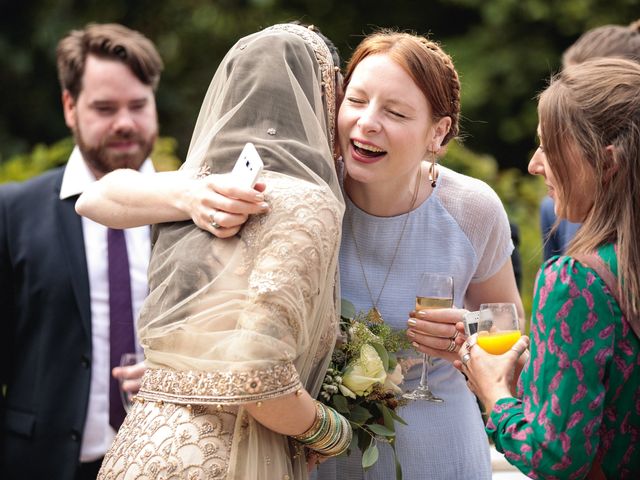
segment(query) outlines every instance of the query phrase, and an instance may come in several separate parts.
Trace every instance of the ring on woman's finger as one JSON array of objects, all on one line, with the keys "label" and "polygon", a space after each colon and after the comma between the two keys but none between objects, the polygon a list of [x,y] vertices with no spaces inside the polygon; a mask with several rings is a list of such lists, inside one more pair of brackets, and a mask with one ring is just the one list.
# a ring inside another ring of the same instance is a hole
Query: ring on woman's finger
[{"label": "ring on woman's finger", "polygon": [[218,229],[222,226],[215,221],[215,216],[217,212],[219,211],[214,209],[212,213],[209,214],[210,220],[211,220],[210,224],[214,229]]},{"label": "ring on woman's finger", "polygon": [[456,347],[456,344],[454,340],[452,339],[450,339],[450,343],[446,350],[447,352],[451,352],[455,351]]},{"label": "ring on woman's finger", "polygon": [[462,357],[461,359],[462,363],[466,366],[466,365],[470,359],[471,358],[469,353],[465,353]]},{"label": "ring on woman's finger", "polygon": [[450,340],[454,340],[458,337],[459,333],[459,332],[460,331],[456,330],[453,336],[449,337]]}]

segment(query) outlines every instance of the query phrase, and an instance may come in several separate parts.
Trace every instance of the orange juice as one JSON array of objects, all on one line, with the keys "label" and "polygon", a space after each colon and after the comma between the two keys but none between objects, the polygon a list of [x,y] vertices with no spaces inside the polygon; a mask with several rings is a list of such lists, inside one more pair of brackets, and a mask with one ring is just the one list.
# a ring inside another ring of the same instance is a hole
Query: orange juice
[{"label": "orange juice", "polygon": [[477,344],[487,352],[496,355],[502,354],[508,351],[517,341],[521,337],[521,332],[518,330],[506,330],[508,331],[486,332],[479,332],[477,339]]}]

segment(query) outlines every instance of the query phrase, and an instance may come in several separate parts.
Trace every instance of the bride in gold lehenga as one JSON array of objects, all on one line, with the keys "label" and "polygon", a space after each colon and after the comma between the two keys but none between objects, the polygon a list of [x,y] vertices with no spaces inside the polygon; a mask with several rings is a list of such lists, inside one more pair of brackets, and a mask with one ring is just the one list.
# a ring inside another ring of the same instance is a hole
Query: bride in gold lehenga
[{"label": "bride in gold lehenga", "polygon": [[[273,479],[305,479],[307,474],[303,444],[323,454],[335,454],[347,447],[351,431],[342,417],[312,401],[322,382],[336,336],[338,288],[336,268],[344,206],[334,168],[332,150],[334,132],[336,75],[329,49],[313,31],[298,25],[278,25],[239,40],[220,64],[204,100],[184,167],[199,175],[229,172],[246,141],[254,142],[265,164],[266,198],[272,208],[269,214],[251,217],[239,235],[222,241],[189,222],[162,224],[155,228],[153,253],[149,269],[150,292],[138,322],[139,337],[145,352],[147,368],[138,397],[106,456],[98,478]],[[286,435],[297,436],[301,444]]]}]

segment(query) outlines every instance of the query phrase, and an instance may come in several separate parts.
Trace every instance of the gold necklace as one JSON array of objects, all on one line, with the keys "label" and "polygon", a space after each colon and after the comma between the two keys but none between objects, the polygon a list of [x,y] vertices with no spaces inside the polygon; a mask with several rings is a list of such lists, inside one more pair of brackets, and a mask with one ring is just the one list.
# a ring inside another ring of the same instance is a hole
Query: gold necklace
[{"label": "gold necklace", "polygon": [[417,199],[421,183],[422,171],[422,165],[420,165],[419,172],[417,177],[409,211],[406,216],[397,242],[394,251],[393,255],[381,288],[375,301],[373,300],[373,296],[366,276],[365,271],[356,239],[351,216],[348,217],[351,232],[358,260],[367,291],[371,300],[372,306],[368,313],[368,320],[374,323],[384,323],[384,320],[377,306],[382,294],[393,266],[407,225],[409,217],[413,210]]}]

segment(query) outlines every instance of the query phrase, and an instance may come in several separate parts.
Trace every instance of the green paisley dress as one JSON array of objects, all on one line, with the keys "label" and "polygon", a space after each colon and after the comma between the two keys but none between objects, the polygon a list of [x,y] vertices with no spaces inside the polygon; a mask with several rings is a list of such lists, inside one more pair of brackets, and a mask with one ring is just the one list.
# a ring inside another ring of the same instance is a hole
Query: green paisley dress
[{"label": "green paisley dress", "polygon": [[[568,256],[557,256],[547,260],[537,278],[531,326],[531,356],[519,379],[518,398],[509,397],[499,400],[490,414],[486,429],[498,449],[514,465],[532,479],[580,479],[586,476],[595,460],[599,460],[607,479],[640,479],[640,342],[627,322],[608,288],[596,273]],[[596,252],[617,276],[617,262],[614,246],[609,243]]]}]

